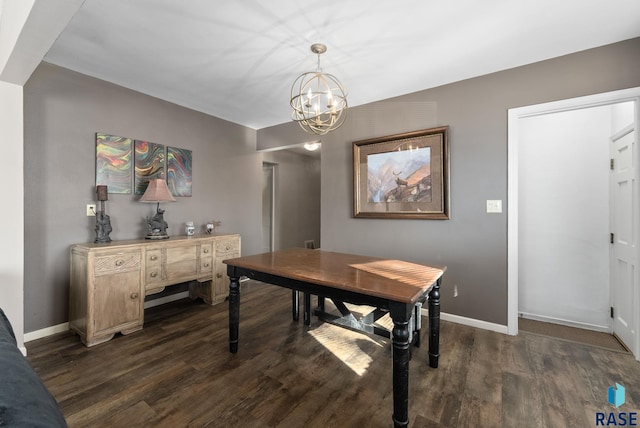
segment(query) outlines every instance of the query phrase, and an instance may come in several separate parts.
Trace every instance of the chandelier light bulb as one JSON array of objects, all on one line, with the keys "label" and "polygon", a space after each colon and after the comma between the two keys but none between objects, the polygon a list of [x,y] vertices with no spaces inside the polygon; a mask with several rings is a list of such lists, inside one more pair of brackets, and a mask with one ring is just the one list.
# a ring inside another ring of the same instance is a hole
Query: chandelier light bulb
[{"label": "chandelier light bulb", "polygon": [[311,107],[312,103],[312,93],[310,87],[307,94],[307,100],[306,107]]},{"label": "chandelier light bulb", "polygon": [[328,108],[332,108],[333,106],[332,92],[331,94],[330,90],[327,94],[327,106]]}]

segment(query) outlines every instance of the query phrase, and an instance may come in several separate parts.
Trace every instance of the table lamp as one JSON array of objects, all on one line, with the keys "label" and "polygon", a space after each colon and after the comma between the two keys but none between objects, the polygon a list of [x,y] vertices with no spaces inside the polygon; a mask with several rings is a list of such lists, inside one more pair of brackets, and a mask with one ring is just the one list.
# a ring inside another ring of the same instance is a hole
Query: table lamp
[{"label": "table lamp", "polygon": [[100,202],[100,208],[96,214],[96,227],[95,225],[96,237],[93,243],[106,243],[111,242],[109,235],[112,230],[110,222],[110,217],[106,214],[105,207],[105,203],[108,199],[108,189],[107,185],[96,185],[97,200]]},{"label": "table lamp", "polygon": [[156,179],[151,179],[145,192],[140,199],[140,202],[152,203],[157,203],[156,213],[152,218],[147,217],[148,233],[145,237],[145,239],[168,239],[169,237],[166,232],[168,225],[163,216],[165,210],[161,210],[159,207],[159,202],[174,202],[176,201],[169,191],[165,179],[160,178]]}]

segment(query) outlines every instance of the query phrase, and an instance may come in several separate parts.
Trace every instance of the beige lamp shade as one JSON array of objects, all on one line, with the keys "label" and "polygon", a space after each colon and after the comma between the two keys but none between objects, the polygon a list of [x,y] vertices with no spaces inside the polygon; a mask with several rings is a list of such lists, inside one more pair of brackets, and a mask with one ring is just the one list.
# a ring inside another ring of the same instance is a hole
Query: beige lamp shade
[{"label": "beige lamp shade", "polygon": [[156,203],[163,202],[174,202],[176,201],[170,192],[167,186],[165,179],[151,179],[145,192],[141,198],[140,197],[140,202]]}]

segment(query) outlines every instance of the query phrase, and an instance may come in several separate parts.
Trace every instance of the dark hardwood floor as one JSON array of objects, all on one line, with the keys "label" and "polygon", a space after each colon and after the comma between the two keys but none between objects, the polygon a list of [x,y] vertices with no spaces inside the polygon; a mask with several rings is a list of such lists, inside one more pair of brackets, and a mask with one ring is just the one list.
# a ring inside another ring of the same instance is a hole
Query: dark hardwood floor
[{"label": "dark hardwood floor", "polygon": [[[57,399],[70,427],[380,427],[392,427],[391,361],[389,340],[360,334],[314,320],[309,328],[291,321],[290,291],[278,287],[250,282],[242,285],[242,297],[239,353],[229,354],[227,303],[212,307],[199,302],[182,301],[146,310],[144,330],[86,349],[75,335],[61,334],[27,343],[29,361]],[[526,333],[514,337],[442,321],[439,369],[428,366],[426,321],[424,317],[422,347],[414,352],[410,367],[410,427],[595,427],[595,413],[616,410],[607,403],[607,388],[617,382],[627,388],[626,403],[617,411],[637,411],[640,405],[640,364],[630,355]]]}]

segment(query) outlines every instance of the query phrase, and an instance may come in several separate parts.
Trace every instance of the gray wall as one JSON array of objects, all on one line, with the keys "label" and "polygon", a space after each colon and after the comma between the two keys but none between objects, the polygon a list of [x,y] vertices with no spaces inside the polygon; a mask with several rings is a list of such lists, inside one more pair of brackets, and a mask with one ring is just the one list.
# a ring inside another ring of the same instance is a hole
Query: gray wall
[{"label": "gray wall", "polygon": [[[640,38],[627,41],[411,94],[381,102],[352,108],[346,123],[339,130],[322,137],[322,162],[321,237],[323,249],[402,259],[422,263],[448,265],[443,284],[442,311],[506,326],[507,319],[507,110],[511,108],[640,86]],[[451,182],[451,219],[446,221],[357,219],[352,218],[352,141],[443,125],[450,126]],[[258,130],[258,150],[298,143],[309,139],[294,123]],[[502,199],[504,214],[487,214],[484,207],[486,199]],[[458,297],[454,297],[453,289],[458,288]]]},{"label": "gray wall", "polygon": [[[68,321],[69,246],[75,243],[90,242],[95,238],[94,218],[85,216],[85,204],[95,202],[95,133],[99,131],[193,150],[193,196],[177,198],[177,202],[165,205],[170,235],[184,234],[184,222],[192,220],[199,226],[210,220],[222,220],[221,232],[241,233],[243,254],[259,253],[261,238],[261,206],[262,154],[256,152],[256,131],[43,62],[24,87],[25,147],[25,333]],[[153,214],[156,205],[139,203],[136,196],[110,194],[106,209],[111,218],[113,229],[110,237],[115,240],[141,238],[145,233],[144,217]]]}]

